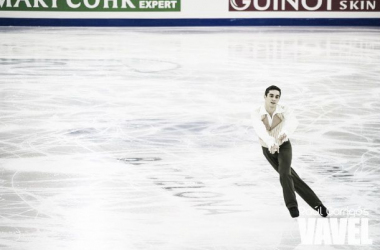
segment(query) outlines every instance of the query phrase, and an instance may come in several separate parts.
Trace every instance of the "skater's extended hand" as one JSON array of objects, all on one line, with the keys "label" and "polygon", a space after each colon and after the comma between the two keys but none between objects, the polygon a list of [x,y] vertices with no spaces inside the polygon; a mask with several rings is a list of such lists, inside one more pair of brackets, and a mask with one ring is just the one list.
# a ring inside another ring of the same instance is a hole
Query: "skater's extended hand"
[{"label": "skater's extended hand", "polygon": [[274,144],[269,150],[271,154],[275,154],[273,153],[277,152],[279,153],[279,146],[276,144]]}]

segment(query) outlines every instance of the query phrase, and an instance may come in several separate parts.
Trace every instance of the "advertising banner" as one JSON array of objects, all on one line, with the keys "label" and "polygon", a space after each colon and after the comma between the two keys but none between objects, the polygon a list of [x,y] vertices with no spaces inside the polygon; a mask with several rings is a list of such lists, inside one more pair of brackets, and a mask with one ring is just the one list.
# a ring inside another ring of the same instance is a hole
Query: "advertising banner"
[{"label": "advertising banner", "polygon": [[181,0],[59,0],[0,0],[0,11],[72,11],[115,11],[132,12],[155,11],[180,11],[181,5]]}]

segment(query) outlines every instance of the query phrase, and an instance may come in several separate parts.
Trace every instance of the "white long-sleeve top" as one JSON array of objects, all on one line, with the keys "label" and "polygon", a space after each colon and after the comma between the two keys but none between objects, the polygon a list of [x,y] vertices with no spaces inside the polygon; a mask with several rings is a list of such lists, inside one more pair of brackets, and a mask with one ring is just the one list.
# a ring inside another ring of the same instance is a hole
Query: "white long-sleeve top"
[{"label": "white long-sleeve top", "polygon": [[[260,106],[261,107],[255,109],[252,114],[252,121],[254,129],[260,140],[261,145],[265,147],[271,148],[274,144],[280,145],[291,137],[298,125],[298,121],[294,114],[293,110],[289,107],[278,104],[274,113],[272,118],[266,110],[264,105]],[[281,141],[278,138],[283,134],[287,135],[285,139]]]}]

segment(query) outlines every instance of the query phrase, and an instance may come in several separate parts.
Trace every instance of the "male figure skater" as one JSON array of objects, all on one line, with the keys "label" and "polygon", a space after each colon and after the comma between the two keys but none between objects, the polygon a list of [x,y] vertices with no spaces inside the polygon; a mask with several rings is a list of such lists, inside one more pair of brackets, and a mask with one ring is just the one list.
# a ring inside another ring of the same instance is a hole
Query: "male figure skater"
[{"label": "male figure skater", "polygon": [[286,205],[289,210],[291,217],[295,218],[299,216],[299,212],[295,192],[296,192],[314,209],[318,211],[321,216],[325,217],[328,215],[328,211],[313,191],[297,174],[291,166],[292,156],[292,148],[289,139],[298,125],[298,121],[289,107],[283,106],[278,104],[281,96],[281,89],[273,85],[266,89],[264,97],[265,101],[264,105],[255,110],[252,115],[253,125],[256,132],[259,138],[263,153],[267,160],[280,175],[280,181],[283,191],[283,195]]}]

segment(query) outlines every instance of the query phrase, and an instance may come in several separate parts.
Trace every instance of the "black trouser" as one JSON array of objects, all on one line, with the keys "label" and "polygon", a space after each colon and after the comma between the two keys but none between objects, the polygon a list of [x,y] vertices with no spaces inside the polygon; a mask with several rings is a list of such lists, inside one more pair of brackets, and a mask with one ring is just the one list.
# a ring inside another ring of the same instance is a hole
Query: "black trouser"
[{"label": "black trouser", "polygon": [[268,161],[273,167],[280,175],[280,182],[283,190],[283,194],[285,202],[287,208],[298,207],[297,200],[296,201],[295,191],[313,208],[314,208],[322,203],[317,196],[313,191],[298,175],[291,166],[292,156],[292,146],[289,140],[281,145],[278,153],[271,154],[268,148],[262,147],[264,155]]}]

